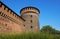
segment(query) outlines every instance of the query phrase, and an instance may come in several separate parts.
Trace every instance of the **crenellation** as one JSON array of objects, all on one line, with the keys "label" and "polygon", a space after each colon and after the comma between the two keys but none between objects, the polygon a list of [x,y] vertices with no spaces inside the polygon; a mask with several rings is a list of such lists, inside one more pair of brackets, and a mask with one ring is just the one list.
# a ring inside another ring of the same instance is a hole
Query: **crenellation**
[{"label": "crenellation", "polygon": [[12,10],[9,10],[9,15],[11,11]]},{"label": "crenellation", "polygon": [[12,11],[12,16],[14,16],[14,13]]},{"label": "crenellation", "polygon": [[30,8],[30,10],[33,10],[33,8]]},{"label": "crenellation", "polygon": [[38,14],[39,12],[39,10],[33,7],[26,7],[24,8],[20,11],[21,15],[25,13],[32,12]]},{"label": "crenellation", "polygon": [[10,9],[10,14],[12,14],[12,11]]},{"label": "crenellation", "polygon": [[6,8],[7,7],[4,7],[4,11]]},{"label": "crenellation", "polygon": [[9,9],[6,11],[9,12]]},{"label": "crenellation", "polygon": [[17,15],[15,16],[14,12],[8,9],[6,6],[2,5],[3,11],[1,12],[7,12],[4,14],[8,15],[9,12],[13,17],[17,19],[16,16],[19,17]]},{"label": "crenellation", "polygon": [[2,10],[4,10],[4,5],[2,5]]},{"label": "crenellation", "polygon": [[8,12],[8,8],[6,6],[5,12],[8,13],[7,10]]},{"label": "crenellation", "polygon": [[28,8],[25,9],[28,10]]},{"label": "crenellation", "polygon": [[28,9],[31,10],[31,8]]},{"label": "crenellation", "polygon": [[[19,24],[20,22],[17,21],[18,21],[2,13],[0,13],[1,16],[5,17],[7,19],[11,20],[11,21],[16,23]],[[17,22],[14,21],[17,21]],[[18,23],[17,22],[18,22]]]}]

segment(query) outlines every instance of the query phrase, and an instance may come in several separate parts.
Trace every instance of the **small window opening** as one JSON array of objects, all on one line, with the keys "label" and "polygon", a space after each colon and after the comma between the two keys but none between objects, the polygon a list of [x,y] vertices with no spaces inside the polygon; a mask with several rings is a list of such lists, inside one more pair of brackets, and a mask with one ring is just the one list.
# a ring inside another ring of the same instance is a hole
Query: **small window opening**
[{"label": "small window opening", "polygon": [[33,28],[33,26],[30,27]]},{"label": "small window opening", "polygon": [[25,28],[25,25],[24,26]]},{"label": "small window opening", "polygon": [[4,25],[7,26],[7,24]]},{"label": "small window opening", "polygon": [[32,18],[32,15],[31,16]]},{"label": "small window opening", "polygon": [[31,22],[32,24],[32,19]]}]

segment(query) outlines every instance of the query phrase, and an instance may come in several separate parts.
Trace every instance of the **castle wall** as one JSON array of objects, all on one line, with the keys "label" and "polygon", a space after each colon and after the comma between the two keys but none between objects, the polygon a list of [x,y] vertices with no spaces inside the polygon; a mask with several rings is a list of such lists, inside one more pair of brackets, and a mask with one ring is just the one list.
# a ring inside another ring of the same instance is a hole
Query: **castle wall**
[{"label": "castle wall", "polygon": [[24,20],[14,12],[7,7],[2,3],[0,3],[0,32],[24,32],[24,27],[23,26]]},{"label": "castle wall", "polygon": [[6,31],[6,33],[10,32],[8,33],[13,32],[30,32],[28,31],[34,32],[38,32],[39,30],[39,22],[38,17],[39,19],[39,13],[40,13],[38,9],[34,7],[26,7],[22,9],[21,8],[20,14],[21,12],[21,16],[18,15],[12,10],[4,4],[1,2],[0,3],[0,33],[5,33]]}]

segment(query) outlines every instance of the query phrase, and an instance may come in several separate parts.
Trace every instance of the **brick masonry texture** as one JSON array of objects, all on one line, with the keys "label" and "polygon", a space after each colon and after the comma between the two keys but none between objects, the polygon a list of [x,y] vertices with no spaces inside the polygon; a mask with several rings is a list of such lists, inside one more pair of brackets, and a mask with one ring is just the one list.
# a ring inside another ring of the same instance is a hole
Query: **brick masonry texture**
[{"label": "brick masonry texture", "polygon": [[[16,32],[14,33],[21,32],[19,33],[25,32],[29,32],[30,31],[35,32],[39,31],[39,24],[38,20],[39,12],[38,10],[32,7],[29,8],[29,7],[26,8],[25,6],[25,9],[21,9],[21,13],[20,11],[21,15],[21,16],[18,15],[12,10],[11,9],[1,2],[0,3],[0,33],[5,33]],[[32,17],[33,15],[32,20],[31,19],[31,15],[30,17],[31,14],[28,14],[27,13],[33,13]],[[31,22],[34,22],[32,23],[30,23],[28,22],[31,20]],[[36,20],[33,20],[34,18]],[[26,14],[27,14],[28,15],[24,15]],[[34,16],[34,14],[35,14],[35,15]],[[28,19],[29,19],[29,20],[28,21]]]}]

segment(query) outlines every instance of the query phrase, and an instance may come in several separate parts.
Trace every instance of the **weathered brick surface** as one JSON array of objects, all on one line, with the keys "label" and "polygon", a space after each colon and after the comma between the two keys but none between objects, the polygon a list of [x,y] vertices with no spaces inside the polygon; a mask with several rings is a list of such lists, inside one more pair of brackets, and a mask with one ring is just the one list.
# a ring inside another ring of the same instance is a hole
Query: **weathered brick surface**
[{"label": "weathered brick surface", "polygon": [[2,3],[0,1],[0,34],[2,32],[6,33],[4,32],[24,32],[24,28],[23,25],[24,21],[21,17],[17,15],[12,11],[8,8]]},{"label": "weathered brick surface", "polygon": [[[18,15],[8,7],[4,4],[1,2],[0,3],[0,33],[6,33],[15,32],[13,33],[19,32],[19,33],[32,31],[35,32],[39,31],[39,19],[38,21],[39,14],[39,10],[37,8],[31,7],[26,7],[24,8],[20,11],[21,15],[21,16]],[[31,17],[31,15],[32,15],[32,16]]]},{"label": "weathered brick surface", "polygon": [[24,22],[25,30],[27,33],[28,31],[31,32],[38,32],[39,30],[39,13],[40,13],[38,9],[34,7],[26,7],[22,9],[21,8],[21,12],[20,10],[22,18],[26,21]]}]

